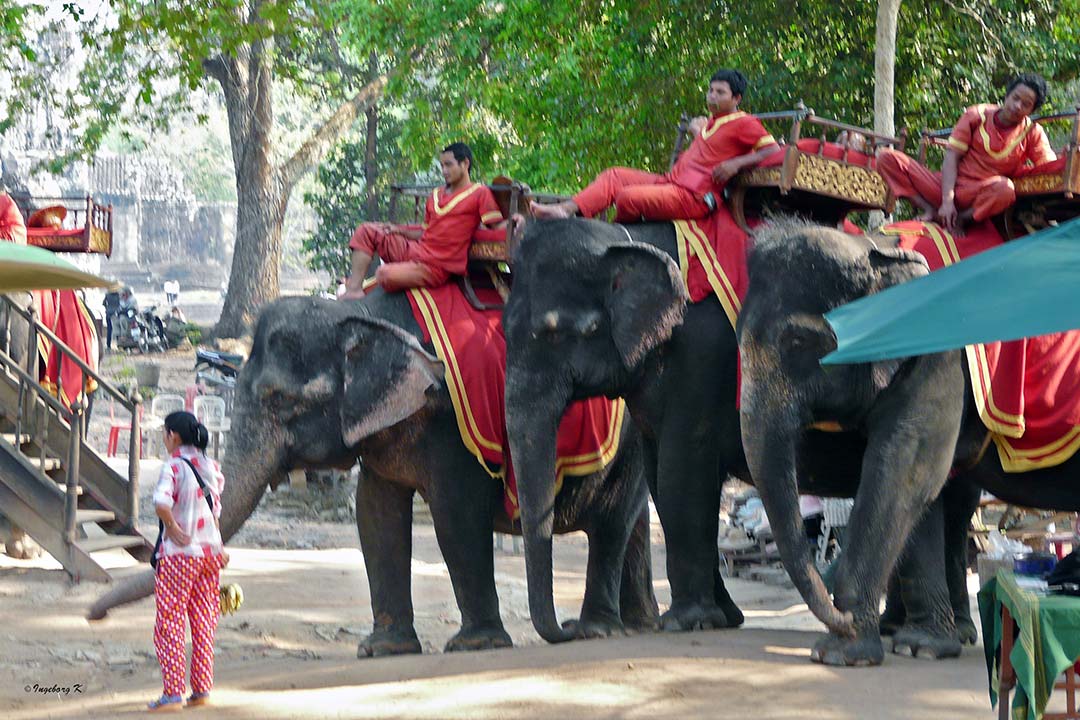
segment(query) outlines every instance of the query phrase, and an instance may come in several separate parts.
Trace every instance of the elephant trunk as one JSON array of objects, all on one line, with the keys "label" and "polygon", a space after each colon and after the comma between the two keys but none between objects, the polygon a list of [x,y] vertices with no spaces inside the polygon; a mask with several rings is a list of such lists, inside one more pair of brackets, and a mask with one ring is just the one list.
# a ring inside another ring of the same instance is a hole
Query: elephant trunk
[{"label": "elephant trunk", "polygon": [[[228,542],[256,508],[267,486],[278,480],[283,472],[281,462],[284,446],[280,431],[259,431],[258,426],[248,421],[249,414],[242,411],[234,414],[233,430],[230,434],[233,443],[226,455],[223,466],[225,481],[220,519],[220,528],[223,541]],[[146,570],[132,576],[117,584],[94,603],[87,613],[88,620],[100,620],[114,607],[133,602],[154,594],[154,570]],[[238,390],[237,407],[241,404],[241,394]],[[263,418],[257,422],[264,425],[267,419]]]},{"label": "elephant trunk", "polygon": [[[549,643],[567,642],[574,637],[559,625],[553,602],[552,541],[554,523],[556,436],[561,415],[555,404],[547,404],[545,409],[536,408],[536,401],[542,394],[514,391],[518,383],[510,382],[508,373],[507,394],[507,426],[516,479],[525,554],[530,616],[537,633]],[[561,409],[566,403],[556,405]]]},{"label": "elephant trunk", "polygon": [[757,413],[758,401],[744,392],[742,400],[742,435],[750,472],[767,514],[783,563],[793,582],[813,614],[835,634],[854,637],[854,623],[852,614],[838,609],[833,603],[814,561],[799,509],[796,450],[799,428],[797,420],[788,411],[790,407]]}]

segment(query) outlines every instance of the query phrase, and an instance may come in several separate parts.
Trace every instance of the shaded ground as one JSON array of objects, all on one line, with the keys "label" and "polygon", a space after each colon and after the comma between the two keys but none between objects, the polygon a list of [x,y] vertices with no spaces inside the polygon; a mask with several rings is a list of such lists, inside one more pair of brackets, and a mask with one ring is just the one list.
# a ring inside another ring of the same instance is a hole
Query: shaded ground
[{"label": "shaded ground", "polygon": [[[208,718],[348,717],[585,718],[725,717],[750,718],[991,718],[981,648],[967,648],[960,659],[940,663],[888,656],[884,668],[841,670],[811,664],[807,656],[821,628],[792,589],[735,579],[729,581],[730,592],[748,616],[744,629],[686,634],[658,634],[549,646],[540,641],[529,621],[523,559],[507,538],[495,559],[502,615],[515,649],[461,655],[440,653],[460,622],[451,585],[431,528],[419,515],[414,530],[413,591],[417,629],[426,655],[358,661],[355,646],[372,625],[367,583],[350,508],[350,485],[305,498],[291,490],[268,495],[230,546],[233,560],[222,581],[242,583],[247,600],[239,613],[222,619],[217,641],[217,681],[213,708],[184,711]],[[151,639],[154,615],[152,598],[115,611],[102,623],[89,624],[82,616],[104,587],[88,583],[73,587],[51,557],[19,562],[0,556],[0,718],[141,716],[146,702],[160,693],[160,676]],[[584,590],[586,540],[581,534],[555,540],[556,607],[562,619],[575,616]],[[106,376],[122,382],[136,362],[152,361],[162,366],[160,392],[180,392],[194,380],[192,350],[149,356],[110,355],[104,364]],[[142,461],[140,524],[151,538],[156,530],[149,501],[161,461]],[[654,569],[661,608],[670,601],[661,531],[654,521]],[[109,424],[107,407],[97,408],[91,421],[91,443],[104,448]],[[136,569],[126,554],[111,554],[118,576]],[[113,461],[124,472],[126,457]]]},{"label": "shaded ground", "polygon": [[[417,627],[426,655],[397,658],[356,660],[356,644],[372,623],[363,559],[356,547],[355,527],[340,523],[317,524],[319,542],[335,549],[286,550],[251,547],[262,537],[286,531],[273,523],[295,523],[290,536],[306,535],[307,525],[291,518],[285,496],[263,505],[232,549],[233,561],[223,580],[243,584],[247,601],[238,614],[223,618],[217,640],[217,683],[214,709],[184,711],[215,718],[338,717],[507,717],[990,718],[981,648],[966,648],[961,659],[937,663],[889,656],[883,669],[840,670],[811,664],[807,659],[819,627],[792,590],[735,579],[728,586],[747,614],[746,628],[732,631],[651,635],[549,646],[538,638],[529,623],[523,557],[497,550],[495,554],[503,620],[517,647],[511,650],[466,654],[441,654],[441,647],[457,629],[458,616],[450,582],[429,524],[414,528],[413,588]],[[102,586],[71,586],[52,560],[20,561],[1,558],[0,575],[0,712],[4,718],[141,716],[144,703],[160,692],[160,678],[151,640],[154,612],[151,599],[114,611],[103,623],[87,624],[82,615]],[[578,535],[556,540],[556,598],[560,618],[572,617],[584,588],[585,537]],[[653,553],[661,605],[669,601],[662,546]],[[77,683],[82,694],[62,694]],[[117,553],[115,564],[131,564]],[[34,684],[54,692],[34,692]]]}]

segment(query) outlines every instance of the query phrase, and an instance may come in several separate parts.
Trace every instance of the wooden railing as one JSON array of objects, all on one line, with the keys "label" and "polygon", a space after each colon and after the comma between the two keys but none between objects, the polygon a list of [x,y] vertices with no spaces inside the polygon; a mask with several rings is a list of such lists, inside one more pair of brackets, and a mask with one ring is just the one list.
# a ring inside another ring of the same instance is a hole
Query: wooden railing
[{"label": "wooden railing", "polygon": [[[10,354],[10,348],[0,351],[0,366],[19,381],[18,404],[14,418],[16,447],[25,434],[40,448],[39,471],[45,480],[50,412],[70,429],[67,450],[67,502],[64,521],[70,540],[74,540],[75,517],[80,477],[80,459],[83,452],[90,449],[85,441],[86,423],[92,403],[83,404],[86,381],[89,377],[97,383],[97,391],[105,394],[130,417],[130,431],[127,485],[124,500],[125,508],[114,508],[126,514],[130,530],[137,530],[141,444],[139,409],[141,399],[135,388],[125,395],[91,368],[50,330],[38,321],[33,307],[22,308],[9,297],[0,295],[8,310],[2,337],[11,338],[11,323],[16,316],[28,324],[26,365],[22,367]],[[44,335],[58,350],[57,393],[55,397],[38,382],[38,335]],[[65,364],[74,363],[80,371],[80,392],[75,403],[69,409],[58,399],[62,392],[62,377]],[[33,412],[37,407],[41,410],[39,417]]]}]

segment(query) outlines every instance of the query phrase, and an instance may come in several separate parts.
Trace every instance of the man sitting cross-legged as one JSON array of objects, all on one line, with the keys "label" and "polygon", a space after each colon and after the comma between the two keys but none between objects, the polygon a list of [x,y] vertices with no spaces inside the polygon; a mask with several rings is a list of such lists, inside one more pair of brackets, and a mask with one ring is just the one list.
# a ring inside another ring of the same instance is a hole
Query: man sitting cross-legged
[{"label": "man sitting cross-legged", "polygon": [[751,167],[781,149],[756,117],[737,110],[746,89],[746,78],[737,70],[721,69],[711,78],[706,98],[711,117],[696,117],[690,124],[692,142],[668,174],[655,174],[631,168],[617,167],[606,169],[591,184],[568,201],[554,204],[532,204],[533,215],[538,218],[566,218],[578,213],[591,218],[613,204],[616,208],[616,222],[652,220],[697,219],[709,215],[718,203],[723,185],[742,169]]},{"label": "man sitting cross-legged", "polygon": [[466,271],[469,246],[474,233],[480,225],[498,226],[506,223],[489,187],[470,181],[473,159],[471,149],[463,143],[452,143],[441,152],[440,159],[445,186],[436,189],[427,201],[423,227],[395,225],[389,223],[367,222],[360,225],[350,240],[352,251],[352,271],[341,299],[356,299],[364,296],[362,286],[373,255],[378,254],[382,261],[375,275],[375,280],[383,289],[391,292],[417,287],[435,287],[447,283],[452,275],[463,275]]},{"label": "man sitting cross-legged", "polygon": [[1055,160],[1056,156],[1043,129],[1028,117],[1045,102],[1047,91],[1045,80],[1037,74],[1021,74],[1010,83],[1003,105],[978,105],[967,108],[953,129],[948,141],[949,147],[940,172],[932,172],[905,154],[885,147],[878,153],[877,168],[897,197],[906,198],[923,210],[920,220],[930,221],[938,218],[949,231],[956,232],[966,223],[980,221],[1008,209],[1016,200],[1012,177],[1028,162],[1037,165]]}]

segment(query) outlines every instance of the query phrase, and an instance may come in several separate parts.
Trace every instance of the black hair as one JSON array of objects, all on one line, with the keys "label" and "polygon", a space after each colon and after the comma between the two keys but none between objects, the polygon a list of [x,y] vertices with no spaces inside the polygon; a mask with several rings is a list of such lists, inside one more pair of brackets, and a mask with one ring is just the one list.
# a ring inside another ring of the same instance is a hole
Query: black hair
[{"label": "black hair", "polygon": [[469,170],[471,175],[475,169],[473,155],[471,149],[467,144],[460,142],[456,142],[449,145],[442,150],[442,154],[449,152],[453,154],[457,162],[461,162],[467,159],[469,162]]},{"label": "black hair", "polygon": [[1006,96],[1019,85],[1023,85],[1029,88],[1034,92],[1036,97],[1033,110],[1037,110],[1046,102],[1048,95],[1048,88],[1045,79],[1039,75],[1034,73],[1022,73],[1013,78],[1006,89]]},{"label": "black hair", "polygon": [[164,420],[164,428],[179,435],[182,445],[191,445],[202,451],[206,450],[209,439],[208,429],[191,413],[184,411],[176,411],[166,416]]},{"label": "black hair", "polygon": [[747,87],[747,79],[742,73],[734,69],[729,69],[721,68],[711,77],[710,82],[727,82],[733,95],[740,96],[744,95]]}]

